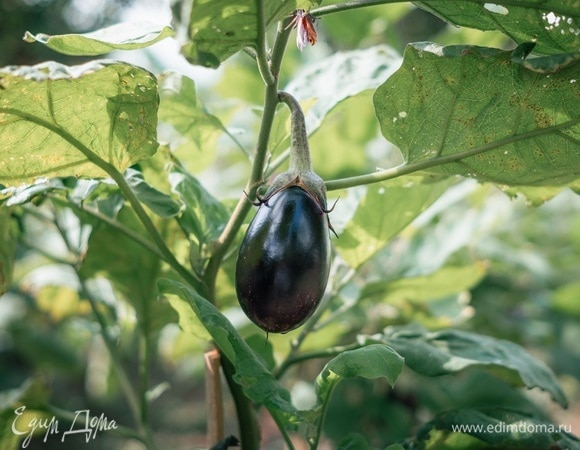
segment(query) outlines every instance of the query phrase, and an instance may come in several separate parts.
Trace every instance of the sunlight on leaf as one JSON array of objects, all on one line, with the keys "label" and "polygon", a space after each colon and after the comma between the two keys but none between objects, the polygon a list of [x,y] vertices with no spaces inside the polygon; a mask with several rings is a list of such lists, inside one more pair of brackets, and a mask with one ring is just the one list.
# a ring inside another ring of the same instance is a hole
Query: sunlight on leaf
[{"label": "sunlight on leaf", "polygon": [[171,142],[172,151],[183,161],[188,161],[191,170],[199,171],[209,162],[215,158],[217,139],[227,131],[218,118],[207,111],[197,95],[195,82],[191,78],[172,72],[165,72],[158,77],[159,85],[160,102],[158,118],[161,125],[159,132],[159,140]]},{"label": "sunlight on leaf", "polygon": [[306,122],[309,134],[318,128],[326,115],[343,100],[367,90],[375,89],[399,67],[402,61],[400,55],[390,47],[385,45],[379,45],[365,49],[337,52],[319,61],[311,63],[295,76],[285,88],[288,92],[300,100],[316,99],[316,103],[306,111]]},{"label": "sunlight on leaf", "polygon": [[14,185],[25,182],[30,182],[39,177],[68,176],[103,177],[108,174],[94,164],[99,162],[111,165],[121,172],[131,165],[150,156],[156,151],[157,100],[157,84],[153,75],[146,71],[128,64],[105,61],[98,61],[79,66],[68,67],[52,61],[34,66],[9,67],[0,70],[0,182],[6,185]]},{"label": "sunlight on leaf", "polygon": [[175,33],[172,27],[143,22],[135,23],[122,23],[98,30],[90,33],[57,35],[52,36],[40,33],[35,35],[27,31],[24,37],[25,42],[38,42],[62,54],[78,56],[93,56],[102,55],[117,50],[134,50],[148,47],[168,37],[173,37]]},{"label": "sunlight on leaf", "polygon": [[505,34],[518,43],[529,42],[533,41],[537,43],[536,51],[547,54],[563,53],[577,51],[580,47],[580,24],[578,20],[578,0],[545,0],[529,2],[522,2],[520,6],[513,2],[503,5],[501,1],[497,2],[469,1],[448,1],[426,0],[413,2],[419,7],[430,11],[453,24],[484,30],[498,30]]},{"label": "sunlight on leaf", "polygon": [[360,267],[389,242],[389,240],[409,224],[441,195],[455,181],[451,179],[430,183],[421,183],[419,178],[405,177],[391,182],[372,184],[366,190],[366,194],[355,210],[354,215],[346,225],[343,231],[339,231],[340,238],[336,240],[334,244],[341,256],[350,265],[355,268]]}]

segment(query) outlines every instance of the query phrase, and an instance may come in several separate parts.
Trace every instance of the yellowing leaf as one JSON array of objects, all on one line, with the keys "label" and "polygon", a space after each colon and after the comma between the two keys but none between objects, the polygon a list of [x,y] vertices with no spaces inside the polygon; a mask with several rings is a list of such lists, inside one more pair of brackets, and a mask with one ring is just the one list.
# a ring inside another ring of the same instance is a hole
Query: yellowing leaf
[{"label": "yellowing leaf", "polygon": [[32,66],[10,67],[0,69],[0,183],[11,185],[32,181],[37,177],[70,176],[102,177],[107,175],[106,169],[112,167],[122,172],[131,165],[154,154],[157,147],[156,135],[158,98],[156,78],[147,71],[128,64],[102,61],[71,67],[52,62]]}]

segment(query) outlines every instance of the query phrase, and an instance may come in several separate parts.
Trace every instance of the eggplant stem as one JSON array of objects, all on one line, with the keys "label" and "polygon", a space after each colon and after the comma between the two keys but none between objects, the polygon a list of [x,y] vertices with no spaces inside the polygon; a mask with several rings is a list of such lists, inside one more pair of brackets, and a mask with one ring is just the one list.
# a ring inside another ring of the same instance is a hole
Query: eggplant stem
[{"label": "eggplant stem", "polygon": [[291,112],[291,145],[289,161],[289,169],[299,174],[306,172],[312,171],[312,167],[306,129],[304,115],[299,103],[295,98],[288,93],[283,91],[278,91],[278,99],[286,104],[289,108]]}]

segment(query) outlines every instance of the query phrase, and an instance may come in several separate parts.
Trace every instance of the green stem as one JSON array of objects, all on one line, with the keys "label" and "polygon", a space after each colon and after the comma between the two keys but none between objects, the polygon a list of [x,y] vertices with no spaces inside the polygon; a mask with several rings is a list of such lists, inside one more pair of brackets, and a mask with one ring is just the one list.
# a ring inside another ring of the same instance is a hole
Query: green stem
[{"label": "green stem", "polygon": [[[147,395],[149,384],[150,347],[148,338],[145,331],[151,324],[146,323],[144,324],[139,324],[139,369],[139,397],[141,413],[140,420],[146,436],[147,442],[153,442],[153,436],[150,421],[150,411],[149,402]],[[146,322],[150,321],[149,320],[148,316],[145,321]],[[148,310],[150,308],[144,308],[144,310]]]},{"label": "green stem", "polygon": [[[313,9],[310,12],[317,17],[333,13],[361,8],[386,4],[407,3],[407,0],[350,0],[343,3],[335,4]],[[510,0],[502,0],[501,4],[505,6],[511,6],[541,10],[552,12],[570,17],[576,16],[578,12],[572,8],[547,4],[543,7],[542,2],[532,1]],[[464,0],[465,3],[473,3],[481,5],[488,3],[488,0]],[[445,2],[449,0],[431,0],[431,3]]]},{"label": "green stem", "polygon": [[279,380],[291,366],[311,359],[328,358],[336,356],[347,350],[353,350],[359,348],[361,344],[356,343],[348,345],[339,346],[307,352],[286,358],[273,374]]},{"label": "green stem", "polygon": [[289,166],[289,170],[297,173],[312,172],[312,167],[304,115],[299,103],[296,99],[286,92],[280,91],[278,95],[279,100],[287,104],[291,112],[291,144]]},{"label": "green stem", "polygon": [[257,0],[257,17],[258,21],[257,52],[256,56],[259,70],[261,76],[267,86],[273,85],[277,85],[277,80],[272,73],[268,60],[268,48],[266,32],[264,0]]},{"label": "green stem", "polygon": [[51,199],[56,204],[68,207],[79,213],[86,214],[108,225],[121,233],[161,259],[164,260],[164,256],[160,251],[153,243],[134,231],[115,220],[105,215],[94,209],[81,206],[72,201],[63,199],[52,194],[48,194],[47,197]]},{"label": "green stem", "polygon": [[245,395],[241,387],[234,379],[235,373],[235,368],[222,352],[221,363],[225,378],[233,398],[236,410],[238,420],[241,446],[244,450],[258,450],[260,447],[260,433],[258,419],[252,403]]},{"label": "green stem", "polygon": [[465,151],[443,156],[439,156],[414,163],[401,165],[390,169],[380,170],[374,173],[341,179],[333,180],[326,182],[326,186],[329,191],[347,188],[384,181],[413,173],[419,171],[459,161],[463,159],[483,153],[501,148],[502,146],[511,144],[528,139],[547,134],[570,127],[580,122],[580,119],[576,118],[560,124],[542,128],[506,137],[488,144],[482,145]]},{"label": "green stem", "polygon": [[286,429],[285,422],[283,418],[282,419],[276,410],[270,410],[270,414],[277,425],[284,439],[289,450],[295,450],[295,446]]},{"label": "green stem", "polygon": [[84,281],[74,266],[81,286],[80,294],[88,300],[94,315],[98,322],[103,340],[111,357],[116,374],[128,402],[129,407],[144,441],[147,441],[148,434],[142,421],[139,401],[134,386],[125,370],[113,338],[109,335],[107,322],[103,314],[100,312],[98,303],[86,287]]}]

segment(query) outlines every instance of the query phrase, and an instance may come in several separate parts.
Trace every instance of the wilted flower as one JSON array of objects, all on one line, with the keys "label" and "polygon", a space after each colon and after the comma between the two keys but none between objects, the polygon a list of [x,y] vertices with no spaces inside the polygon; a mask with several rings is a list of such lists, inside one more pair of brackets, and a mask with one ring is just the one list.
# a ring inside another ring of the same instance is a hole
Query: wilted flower
[{"label": "wilted flower", "polygon": [[297,30],[297,36],[296,41],[298,49],[302,52],[307,43],[314,45],[317,39],[317,34],[314,25],[316,18],[312,14],[308,13],[303,9],[297,9],[294,14],[294,18],[288,26],[294,26]]}]

